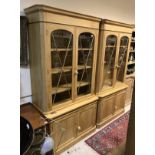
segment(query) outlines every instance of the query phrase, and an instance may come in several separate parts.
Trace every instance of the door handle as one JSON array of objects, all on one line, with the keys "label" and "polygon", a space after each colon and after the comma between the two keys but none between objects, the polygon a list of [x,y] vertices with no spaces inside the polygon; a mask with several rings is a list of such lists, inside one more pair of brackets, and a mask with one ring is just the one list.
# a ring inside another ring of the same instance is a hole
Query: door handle
[{"label": "door handle", "polygon": [[78,75],[78,71],[76,71],[75,70],[74,75]]},{"label": "door handle", "polygon": [[118,65],[115,66],[116,70],[117,69],[121,67]]},{"label": "door handle", "polygon": [[81,129],[81,127],[79,125],[77,129],[78,129],[79,132]]},{"label": "door handle", "polygon": [[115,106],[115,110],[119,109],[118,108],[118,106]]}]

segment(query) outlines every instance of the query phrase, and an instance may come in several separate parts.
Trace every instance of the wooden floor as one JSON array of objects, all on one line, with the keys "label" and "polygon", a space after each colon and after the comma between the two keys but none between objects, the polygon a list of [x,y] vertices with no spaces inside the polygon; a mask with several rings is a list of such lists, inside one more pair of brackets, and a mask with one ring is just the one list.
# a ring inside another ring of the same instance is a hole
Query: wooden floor
[{"label": "wooden floor", "polygon": [[[84,141],[89,138],[89,137],[93,135],[99,131],[110,123],[112,122],[109,122],[109,123],[102,127],[103,128],[97,129],[96,130],[96,131],[87,137],[85,138],[81,141],[70,148],[61,154],[62,155],[100,155],[97,152],[87,145]],[[114,152],[111,153],[106,154],[108,155],[124,155],[125,151],[125,146],[126,142],[124,142],[118,146],[119,147],[112,151]],[[125,111],[122,115],[131,108],[129,107],[131,106],[127,106],[125,109]],[[119,115],[118,117],[120,117]],[[115,119],[117,119],[116,117]],[[112,121],[114,121],[113,119]]]}]

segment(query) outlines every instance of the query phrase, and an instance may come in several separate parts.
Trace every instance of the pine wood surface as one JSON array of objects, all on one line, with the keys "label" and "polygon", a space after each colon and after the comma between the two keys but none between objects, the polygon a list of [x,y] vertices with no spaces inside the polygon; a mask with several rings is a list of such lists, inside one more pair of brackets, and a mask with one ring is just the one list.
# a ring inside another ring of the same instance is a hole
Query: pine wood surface
[{"label": "pine wood surface", "polygon": [[24,104],[20,106],[20,116],[21,116],[28,120],[31,124],[34,130],[38,129],[39,128],[46,125],[48,122],[46,120],[45,116],[32,105],[34,104],[28,103],[26,104]]},{"label": "pine wood surface", "polygon": [[[51,135],[55,140],[55,149],[56,155],[63,151],[89,134],[96,128],[96,119],[97,121],[97,126],[100,127],[104,124],[123,112],[125,103],[126,90],[128,86],[124,83],[129,52],[129,46],[128,47],[123,78],[122,82],[117,81],[116,77],[118,66],[118,58],[120,46],[120,38],[126,35],[129,39],[129,44],[131,40],[132,25],[108,20],[102,20],[99,18],[68,11],[42,5],[35,5],[24,10],[29,20],[29,32],[30,54],[31,77],[32,83],[32,97],[33,103],[38,109],[42,111],[50,123],[49,127]],[[51,67],[52,62],[51,57],[51,52],[61,53],[67,51],[63,48],[56,48],[51,47],[51,33],[56,30],[65,30],[70,32],[73,36],[73,43],[72,47],[67,49],[68,51],[72,52],[72,66],[64,66],[63,69],[58,67],[54,68]],[[112,83],[112,86],[103,88],[104,68],[103,62],[105,55],[106,42],[105,41],[108,35],[115,35],[117,38],[116,52]],[[85,95],[78,95],[77,89],[80,85],[85,86],[89,84],[87,81],[83,81],[79,85],[78,76],[78,72],[85,68],[92,69],[91,77],[91,89],[89,94]],[[52,75],[62,72],[71,72],[71,76],[72,82],[59,85],[59,89],[52,87]],[[85,32],[89,32],[95,37],[94,48],[80,48],[78,42],[80,34]],[[90,51],[93,53],[93,59],[92,66],[86,65],[87,66],[78,65],[78,55],[80,51]],[[55,104],[52,103],[52,94],[58,93],[71,90],[71,98]]]}]

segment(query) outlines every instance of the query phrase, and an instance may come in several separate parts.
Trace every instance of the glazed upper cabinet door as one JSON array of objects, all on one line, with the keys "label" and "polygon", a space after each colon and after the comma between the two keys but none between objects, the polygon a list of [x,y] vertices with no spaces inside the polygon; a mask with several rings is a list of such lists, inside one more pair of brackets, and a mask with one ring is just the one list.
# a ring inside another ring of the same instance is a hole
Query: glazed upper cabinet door
[{"label": "glazed upper cabinet door", "polygon": [[67,101],[72,99],[72,73],[73,55],[73,35],[70,31],[62,29],[58,29],[51,32],[51,63],[52,77],[51,75],[52,81],[52,104],[54,105],[61,102]]},{"label": "glazed upper cabinet door", "polygon": [[92,81],[95,75],[93,72],[94,70],[93,66],[94,60],[94,53],[95,35],[93,33],[89,32],[81,32],[79,29],[78,42],[77,59],[77,71],[76,69],[75,74],[77,74],[77,97],[83,96],[84,95],[91,94],[92,92]]},{"label": "glazed upper cabinet door", "polygon": [[76,138],[77,132],[76,128],[77,126],[77,113],[72,113],[67,116],[61,117],[55,121],[54,120],[53,127],[53,133],[55,146],[55,150],[57,150],[64,145],[68,143]]},{"label": "glazed upper cabinet door", "polygon": [[96,103],[92,104],[94,105],[88,106],[87,106],[83,108],[80,110],[78,115],[79,117],[79,123],[77,127],[78,135],[79,135],[89,130],[89,129],[93,129],[91,128],[95,127],[96,121]]},{"label": "glazed upper cabinet door", "polygon": [[112,95],[108,96],[108,97],[101,100],[100,99],[98,105],[97,122],[100,123],[106,121],[106,119],[107,119],[113,115],[114,111],[115,97],[115,95]]},{"label": "glazed upper cabinet door", "polygon": [[103,88],[110,87],[114,85],[115,65],[116,54],[117,46],[117,36],[115,35],[108,35],[106,38],[106,42],[105,53],[103,62],[104,66],[104,75],[103,84]]},{"label": "glazed upper cabinet door", "polygon": [[124,77],[126,73],[125,71],[126,67],[127,59],[128,49],[129,41],[129,37],[127,36],[121,36],[120,38],[120,42],[118,54],[118,61],[116,65],[117,71],[116,77],[116,81],[124,82],[122,81],[124,81]]}]

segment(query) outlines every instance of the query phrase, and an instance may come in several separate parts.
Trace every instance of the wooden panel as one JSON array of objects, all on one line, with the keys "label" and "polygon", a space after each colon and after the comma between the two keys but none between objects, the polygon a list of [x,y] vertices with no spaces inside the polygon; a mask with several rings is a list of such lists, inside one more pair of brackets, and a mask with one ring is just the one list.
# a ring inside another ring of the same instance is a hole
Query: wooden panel
[{"label": "wooden panel", "polygon": [[77,26],[86,27],[90,28],[99,29],[99,23],[98,21],[96,22],[83,19],[70,17],[63,15],[60,16],[60,15],[55,14],[45,13],[45,17],[46,17],[44,20],[45,22],[48,21],[46,22],[50,21],[54,23],[58,23],[63,24],[61,23],[68,25]]},{"label": "wooden panel", "polygon": [[110,25],[104,24],[106,25],[102,25],[102,29],[104,30],[118,32],[122,32],[131,34],[132,33],[132,29],[131,28],[127,28],[122,26],[118,26],[120,27],[114,25]]},{"label": "wooden panel", "polygon": [[135,86],[133,86],[133,93],[131,105],[130,114],[128,128],[128,130],[126,144],[126,148],[125,155],[135,155]]},{"label": "wooden panel", "polygon": [[90,106],[87,106],[83,108],[79,111],[79,123],[77,127],[78,133],[78,135],[82,134],[89,130],[89,129],[94,127],[96,123],[96,103]]},{"label": "wooden panel", "polygon": [[134,78],[128,78],[125,83],[128,85],[126,99],[126,104],[132,103],[131,102],[132,98],[133,86],[134,82]]},{"label": "wooden panel", "polygon": [[[86,96],[83,98],[81,98],[80,102],[79,99],[76,103],[75,101],[75,104],[68,104],[67,107],[63,108],[65,107],[63,107],[57,111],[53,111],[51,114],[50,112],[45,115],[48,119],[52,119],[57,117],[66,113],[74,110],[89,104],[90,103],[95,101],[98,100],[98,97],[94,95],[95,96],[86,95],[88,96]],[[85,97],[88,99],[86,101]]]},{"label": "wooden panel", "polygon": [[100,28],[104,30],[106,30],[118,32],[128,33],[132,33],[132,30],[133,26],[129,24],[118,22],[116,21],[106,20],[107,19],[103,20],[102,19],[101,26]]},{"label": "wooden panel", "polygon": [[[87,135],[93,131],[95,130],[96,126],[96,102],[93,102],[88,105],[81,108],[77,109],[74,111],[61,116],[55,119],[50,125],[50,129],[51,137],[53,137],[55,142],[55,149],[54,149],[56,154],[59,154],[64,151],[71,146],[82,139]],[[78,130],[79,128],[77,127],[80,127],[80,130]]]},{"label": "wooden panel", "polygon": [[127,91],[122,91],[117,94],[116,95],[115,99],[115,103],[114,110],[115,108],[115,113],[119,112],[119,111],[124,109],[125,104],[126,92]]},{"label": "wooden panel", "polygon": [[37,5],[35,6],[34,6],[27,8],[24,10],[29,18],[29,21],[32,22],[39,22],[37,21],[49,22],[63,24],[78,26],[87,27],[92,28],[99,29],[99,22],[102,20],[99,18],[90,16],[77,13],[55,8],[50,7],[41,5]]},{"label": "wooden panel", "polygon": [[111,95],[106,98],[101,99],[98,104],[97,117],[97,123],[100,123],[105,121],[113,115],[114,111],[115,96],[116,95]]},{"label": "wooden panel", "polygon": [[[51,106],[49,103],[49,98],[47,88],[47,77],[46,67],[46,63],[45,63],[47,59],[45,59],[45,48],[44,44],[45,38],[44,38],[46,34],[44,32],[44,26],[46,26],[42,23],[40,24],[35,24],[29,25],[29,36],[30,54],[30,68],[31,74],[32,92],[32,98],[33,104],[37,105],[37,106],[41,111],[45,112],[49,111],[50,108],[51,110]],[[40,37],[41,36],[43,37]],[[46,103],[48,104],[45,104]]]},{"label": "wooden panel", "polygon": [[53,126],[53,135],[55,143],[55,151],[61,147],[68,144],[71,141],[75,138],[76,138],[76,133],[77,129],[76,131],[77,121],[77,114],[75,111],[74,113],[64,116],[62,116],[54,121]]}]

